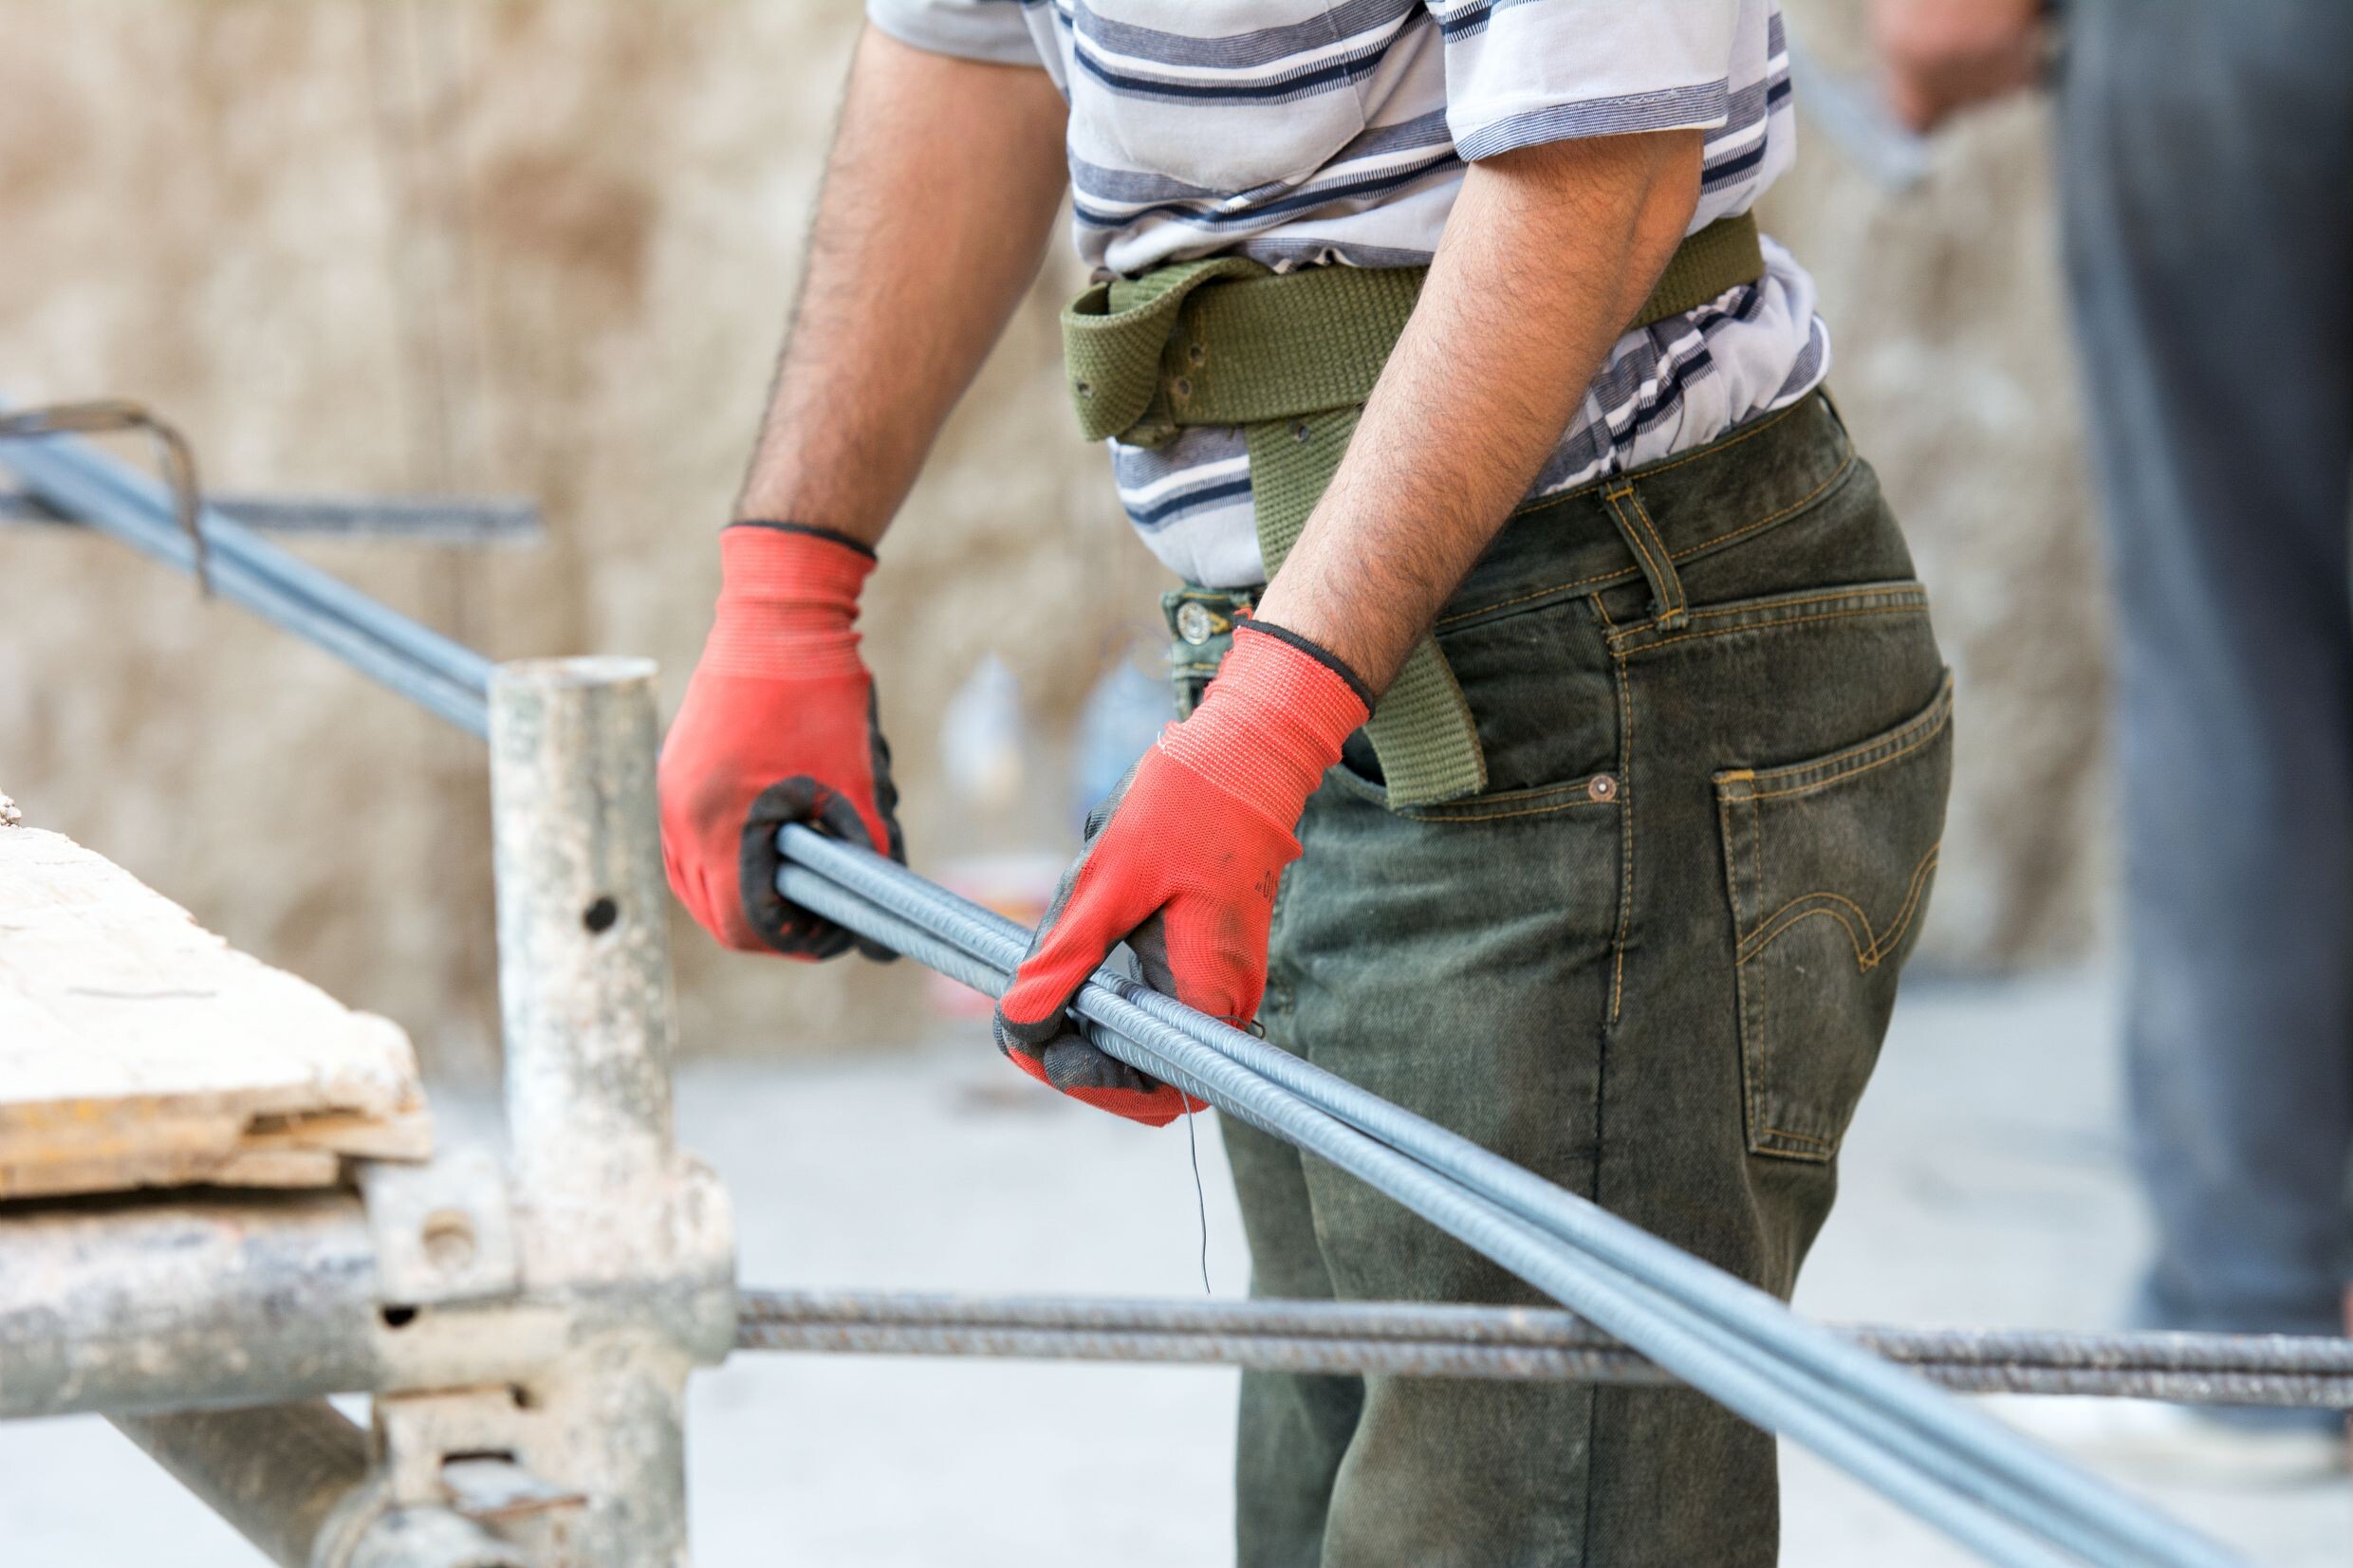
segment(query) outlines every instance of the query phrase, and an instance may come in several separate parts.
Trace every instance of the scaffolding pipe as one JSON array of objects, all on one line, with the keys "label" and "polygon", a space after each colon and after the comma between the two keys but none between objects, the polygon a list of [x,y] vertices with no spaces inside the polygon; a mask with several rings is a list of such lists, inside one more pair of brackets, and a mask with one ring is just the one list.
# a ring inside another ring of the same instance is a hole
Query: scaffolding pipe
[{"label": "scaffolding pipe", "polygon": [[530,1568],[522,1558],[472,1522],[444,1508],[389,1508],[381,1495],[368,1441],[361,1430],[322,1399],[281,1407],[115,1418],[115,1427],[281,1568]]},{"label": "scaffolding pipe", "polygon": [[381,1384],[375,1245],[359,1198],[348,1191],[228,1196],[177,1194],[168,1205],[138,1197],[11,1204],[0,1212],[0,1419],[87,1411],[136,1412],[234,1404],[272,1404]]},{"label": "scaffolding pipe", "polygon": [[530,1386],[536,1416],[516,1421],[515,1459],[531,1472],[587,1500],[547,1546],[579,1568],[684,1568],[688,1536],[684,1486],[684,1385],[694,1363],[715,1363],[731,1349],[735,1317],[732,1216],[717,1180],[675,1149],[670,1069],[675,1029],[667,935],[669,913],[656,807],[656,666],[644,659],[576,658],[502,664],[490,688],[492,821],[508,1124],[521,1269],[527,1288],[623,1286],[651,1276],[670,1294],[624,1301],[626,1311],[570,1323],[561,1363]]}]

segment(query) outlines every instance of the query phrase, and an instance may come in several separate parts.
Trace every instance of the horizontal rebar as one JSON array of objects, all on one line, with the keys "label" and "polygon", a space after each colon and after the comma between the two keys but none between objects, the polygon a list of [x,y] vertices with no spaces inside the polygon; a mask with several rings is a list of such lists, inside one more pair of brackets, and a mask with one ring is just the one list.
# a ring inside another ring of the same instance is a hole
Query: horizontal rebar
[{"label": "horizontal rebar", "polygon": [[[983,1298],[846,1291],[748,1291],[739,1295],[738,1348],[862,1355],[962,1356],[1232,1365],[1281,1372],[1547,1380],[1646,1385],[1677,1382],[1674,1375],[1573,1313],[1549,1308],[1321,1301]],[[2163,1334],[2069,1335],[1850,1326],[1831,1332],[1955,1392],[2103,1396],[2220,1405],[2353,1409],[2353,1340]]]},{"label": "horizontal rebar", "polygon": [[[204,503],[241,526],[262,532],[344,541],[387,541],[437,545],[526,545],[543,542],[546,531],[537,504],[522,498],[462,496],[362,496],[235,493],[207,490]],[[0,525],[75,526],[80,521],[25,490],[0,489]]]}]

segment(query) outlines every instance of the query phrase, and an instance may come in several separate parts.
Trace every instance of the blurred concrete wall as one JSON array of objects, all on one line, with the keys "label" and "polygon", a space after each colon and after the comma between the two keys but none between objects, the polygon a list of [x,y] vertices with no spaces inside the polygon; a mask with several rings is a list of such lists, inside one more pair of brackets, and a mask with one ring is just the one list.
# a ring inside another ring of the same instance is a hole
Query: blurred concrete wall
[{"label": "blurred concrete wall", "polygon": [[[222,489],[528,492],[545,504],[552,539],[511,553],[380,543],[305,548],[328,568],[498,656],[599,650],[657,655],[673,703],[695,655],[716,577],[713,544],[754,424],[858,9],[856,0],[743,0],[685,5],[229,0],[0,0],[0,391],[16,399],[135,396],[182,423]],[[102,541],[18,528],[0,535],[0,782],[34,819],[116,857],[243,945],[411,1025],[447,1069],[485,1069],[492,1037],[485,780],[476,745]],[[1817,140],[1771,211],[1772,224],[1820,273],[1838,341],[1840,399],[1914,526],[1968,697],[1962,784],[1930,951],[1947,965],[2015,965],[2082,942],[2088,918],[2095,627],[2035,118],[2019,113],[1958,138],[1930,186],[1898,200],[1876,194]],[[935,738],[942,703],[985,649],[1011,663],[1053,732],[1129,628],[1149,624],[1158,571],[1121,532],[1098,455],[1067,431],[1055,366],[1053,309],[1075,277],[1057,261],[944,441],[875,579],[868,622],[918,865],[945,813]],[[723,956],[680,922],[676,950],[694,1049],[767,1049],[920,1030],[918,989],[857,963],[784,978],[764,961]]]}]

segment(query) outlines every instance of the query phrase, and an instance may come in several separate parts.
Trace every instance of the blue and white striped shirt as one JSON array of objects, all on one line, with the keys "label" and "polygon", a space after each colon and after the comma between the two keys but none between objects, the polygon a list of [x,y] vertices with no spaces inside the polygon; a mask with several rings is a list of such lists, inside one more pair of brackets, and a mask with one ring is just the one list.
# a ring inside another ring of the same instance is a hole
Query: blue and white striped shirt
[{"label": "blue and white striped shirt", "polygon": [[[1748,209],[1794,157],[1794,128],[1779,0],[866,0],[876,27],[920,48],[1003,63],[1044,64],[1070,102],[1068,144],[1078,250],[1099,276],[1132,276],[1170,261],[1237,252],[1283,269],[1304,265],[1406,266],[1429,261],[1470,161],[1530,144],[1673,127],[1705,130],[1703,185],[1692,230]],[[1829,349],[1807,274],[1769,239],[1767,275],[1689,313],[1620,339],[1530,493],[1549,494],[1699,445],[1811,391],[1827,370]],[[1242,433],[1195,428],[1157,451],[1111,444],[1120,496],[1131,520],[1161,561],[1190,581],[1227,588],[1263,582]]]}]

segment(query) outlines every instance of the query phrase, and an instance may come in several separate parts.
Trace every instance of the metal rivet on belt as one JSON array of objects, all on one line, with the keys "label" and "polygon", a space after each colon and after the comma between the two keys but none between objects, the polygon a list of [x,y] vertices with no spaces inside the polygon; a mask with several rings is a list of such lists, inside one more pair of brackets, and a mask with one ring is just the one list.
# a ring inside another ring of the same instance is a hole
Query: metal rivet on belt
[{"label": "metal rivet on belt", "polygon": [[1176,632],[1183,641],[1196,647],[1204,644],[1217,632],[1214,618],[1201,603],[1189,600],[1181,605],[1176,612],[1175,621]]},{"label": "metal rivet on belt", "polygon": [[1304,443],[1309,440],[1311,434],[1310,426],[1306,421],[1300,421],[1293,426],[1290,433],[1295,441]]},{"label": "metal rivet on belt", "polygon": [[1608,774],[1596,775],[1588,784],[1589,798],[1598,802],[1606,802],[1615,798],[1618,786],[1615,779]]},{"label": "metal rivet on belt", "polygon": [[1173,389],[1176,396],[1179,398],[1185,398],[1191,397],[1193,389],[1192,383],[1188,378],[1178,378],[1174,383]]},{"label": "metal rivet on belt", "polygon": [[1199,342],[1195,342],[1189,346],[1188,355],[1191,363],[1197,367],[1205,364],[1206,355],[1206,344]]},{"label": "metal rivet on belt", "polygon": [[1091,398],[1095,392],[1090,382],[1080,380],[1074,383],[1074,389],[1078,397],[1082,398]]}]

